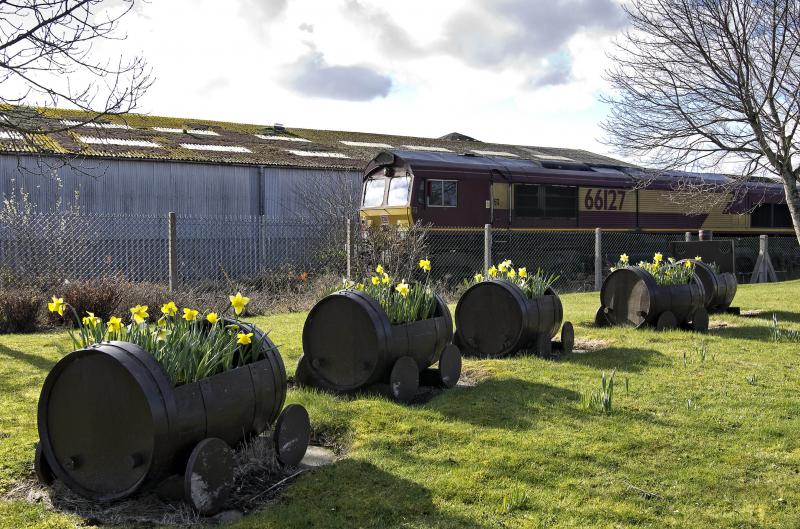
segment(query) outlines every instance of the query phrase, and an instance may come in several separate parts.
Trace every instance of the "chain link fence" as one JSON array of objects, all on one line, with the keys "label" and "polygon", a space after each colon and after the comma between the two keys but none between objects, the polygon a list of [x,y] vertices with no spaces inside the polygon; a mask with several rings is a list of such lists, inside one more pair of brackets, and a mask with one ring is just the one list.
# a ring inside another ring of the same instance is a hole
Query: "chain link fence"
[{"label": "chain link fence", "polygon": [[[481,228],[395,230],[378,239],[360,230],[355,222],[320,223],[316,221],[268,220],[261,217],[176,217],[174,229],[175,283],[180,286],[222,286],[223,282],[253,279],[276,270],[344,276],[350,271],[353,278],[369,274],[377,262],[388,263],[395,257],[392,272],[399,277],[413,277],[418,258],[429,257],[433,262],[435,278],[452,287],[484,270],[486,234]],[[168,283],[170,279],[170,217],[138,217],[63,215],[25,215],[0,222],[0,279],[4,285],[34,283],[37,278],[64,280],[118,277],[135,282]],[[594,290],[596,275],[596,236],[593,230],[546,230],[514,231],[495,229],[490,232],[489,263],[510,259],[517,265],[560,275],[555,287],[562,292]],[[670,242],[684,239],[684,233],[607,232],[602,233],[600,251],[601,276],[606,274],[623,252],[634,262],[651,259],[655,252],[667,252]],[[800,278],[800,247],[793,236],[770,236],[768,249],[779,279]],[[748,281],[758,255],[759,241],[757,235],[734,238],[740,282]]]},{"label": "chain link fence", "polygon": [[[0,223],[0,276],[5,284],[36,283],[36,279],[75,280],[103,277],[117,277],[131,282],[169,283],[169,217],[135,217],[68,215],[27,215],[12,222]],[[344,226],[304,222],[266,220],[260,217],[211,217],[207,218],[177,217],[175,228],[176,282],[183,285],[214,284],[230,279],[250,279],[266,271],[289,267],[299,270],[318,270],[342,273],[346,265]]]}]

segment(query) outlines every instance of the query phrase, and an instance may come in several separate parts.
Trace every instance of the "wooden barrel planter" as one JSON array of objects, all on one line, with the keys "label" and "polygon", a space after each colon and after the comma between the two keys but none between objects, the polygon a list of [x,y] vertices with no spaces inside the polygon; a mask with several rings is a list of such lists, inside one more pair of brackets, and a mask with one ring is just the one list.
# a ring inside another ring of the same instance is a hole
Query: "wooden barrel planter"
[{"label": "wooden barrel planter", "polygon": [[[563,323],[563,308],[559,295],[552,289],[548,289],[543,296],[534,299],[528,298],[520,287],[506,279],[481,281],[472,286],[461,296],[455,310],[456,332],[456,343],[466,356],[504,357],[521,351],[529,351],[546,357],[558,352],[571,353],[574,343],[574,328],[570,322]],[[561,329],[561,341],[553,343],[553,339]]]},{"label": "wooden barrel planter", "polygon": [[428,319],[393,325],[379,303],[364,292],[353,290],[342,290],[325,297],[311,309],[304,326],[302,340],[304,353],[298,362],[296,377],[299,383],[341,393],[351,392],[387,383],[391,397],[402,402],[408,402],[416,395],[420,382],[420,373],[438,362],[438,385],[449,388],[456,385],[461,373],[461,354],[452,343],[453,331],[451,314],[443,300],[437,295],[434,316]]},{"label": "wooden barrel planter", "polygon": [[283,362],[273,343],[257,327],[239,323],[244,332],[253,332],[263,345],[266,358],[195,382],[174,386],[154,357],[133,343],[119,341],[105,342],[72,352],[57,363],[46,377],[38,404],[38,427],[40,442],[37,451],[37,474],[44,480],[58,478],[70,489],[89,499],[104,502],[126,498],[140,490],[157,485],[168,477],[182,474],[184,498],[203,514],[212,514],[223,505],[233,484],[234,459],[231,447],[276,425],[274,439],[279,460],[286,465],[297,465],[304,455],[309,441],[308,415],[302,407],[293,404],[282,411],[286,394],[286,376]]},{"label": "wooden barrel planter", "polygon": [[[706,309],[709,314],[729,312],[727,311],[738,313],[738,309],[730,307],[737,290],[737,281],[735,275],[730,273],[718,273],[710,266],[702,261],[690,260],[694,266],[694,277],[703,285],[705,293],[705,305]],[[680,264],[685,261],[679,261]]]},{"label": "wooden barrel planter", "polygon": [[600,326],[608,325],[640,327],[651,326],[661,329],[669,329],[680,327],[705,332],[708,328],[708,313],[705,307],[705,291],[701,282],[693,281],[687,284],[660,286],[649,272],[639,267],[632,266],[615,270],[604,281],[600,292],[601,304],[596,316],[596,323]]}]

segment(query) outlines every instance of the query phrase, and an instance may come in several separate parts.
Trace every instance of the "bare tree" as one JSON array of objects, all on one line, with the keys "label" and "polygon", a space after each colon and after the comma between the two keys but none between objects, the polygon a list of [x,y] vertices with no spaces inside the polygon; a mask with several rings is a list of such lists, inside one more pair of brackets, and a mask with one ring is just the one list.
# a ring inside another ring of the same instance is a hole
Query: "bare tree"
[{"label": "bare tree", "polygon": [[[135,108],[140,98],[152,83],[151,73],[144,59],[140,56],[107,58],[97,57],[94,49],[96,45],[126,38],[118,32],[119,22],[134,8],[135,0],[25,0],[13,1],[0,0],[0,110],[0,126],[21,135],[64,130],[99,120],[104,116],[125,114]],[[52,106],[65,105],[87,111],[87,116],[67,124],[42,119],[33,106]]]},{"label": "bare tree", "polygon": [[321,224],[327,224],[344,223],[344,219],[349,218],[355,221],[358,217],[360,202],[361,187],[351,172],[329,170],[312,174],[306,177],[298,178],[292,183],[291,194],[294,204],[290,209],[294,215],[309,218]]},{"label": "bare tree", "polygon": [[[610,117],[602,124],[611,144],[624,155],[636,158],[648,165],[664,169],[719,170],[733,174],[729,179],[710,181],[686,179],[680,187],[684,197],[701,197],[705,200],[721,199],[742,191],[744,184],[765,176],[780,177],[796,234],[800,242],[800,197],[797,186],[800,175],[800,141],[797,134],[800,123],[800,3],[796,0],[632,0],[624,7],[632,25],[619,41],[613,56],[617,64],[607,73],[614,94],[605,98],[611,107]],[[725,193],[711,193],[707,191],[729,191]]]},{"label": "bare tree", "polygon": [[331,170],[325,170],[298,177],[292,181],[290,199],[283,207],[297,218],[312,220],[320,229],[317,243],[316,258],[335,268],[344,270],[347,256],[345,251],[347,237],[346,220],[351,219],[351,243],[355,238],[358,227],[358,214],[360,202],[360,184],[351,172]]}]

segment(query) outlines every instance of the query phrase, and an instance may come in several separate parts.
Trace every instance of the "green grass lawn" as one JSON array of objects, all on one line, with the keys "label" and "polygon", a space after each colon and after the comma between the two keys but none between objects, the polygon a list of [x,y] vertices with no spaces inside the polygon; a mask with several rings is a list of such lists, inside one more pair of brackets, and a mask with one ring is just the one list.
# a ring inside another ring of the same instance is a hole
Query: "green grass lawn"
[{"label": "green grass lawn", "polygon": [[[309,391],[290,391],[288,401],[303,403],[309,410],[316,434],[347,446],[347,457],[334,465],[302,476],[285,489],[278,502],[230,527],[240,528],[483,527],[601,528],[612,527],[693,528],[800,527],[800,344],[771,343],[769,325],[774,311],[787,328],[800,328],[800,281],[762,286],[741,285],[735,304],[747,310],[762,310],[760,317],[713,316],[711,325],[728,324],[705,335],[625,329],[597,329],[590,326],[598,301],[598,294],[563,295],[566,317],[575,323],[577,339],[593,341],[594,350],[553,362],[533,357],[464,362],[478,385],[450,390],[423,406],[405,407],[377,397],[345,399]],[[33,445],[36,440],[36,406],[40,386],[51,365],[67,351],[69,341],[64,333],[0,336],[0,495],[32,471]],[[19,501],[0,501],[0,527],[71,527],[83,521]],[[305,314],[289,314],[255,319],[279,344],[290,374],[301,351],[300,337]],[[601,373],[617,369],[613,412],[609,416],[585,408],[582,397],[600,386]]]}]

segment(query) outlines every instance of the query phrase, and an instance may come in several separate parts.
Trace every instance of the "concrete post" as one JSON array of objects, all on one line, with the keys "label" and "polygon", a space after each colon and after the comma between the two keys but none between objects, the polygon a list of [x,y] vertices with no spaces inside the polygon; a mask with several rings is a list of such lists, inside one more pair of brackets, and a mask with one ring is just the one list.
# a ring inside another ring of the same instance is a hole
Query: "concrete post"
[{"label": "concrete post", "polygon": [[174,292],[178,287],[178,275],[177,252],[177,241],[176,218],[175,212],[169,212],[168,217],[168,263],[169,285],[169,291]]},{"label": "concrete post", "polygon": [[346,279],[349,280],[351,279],[352,255],[351,230],[351,219],[347,217],[346,222],[346,240],[345,244],[346,254]]},{"label": "concrete post", "polygon": [[692,238],[692,236],[691,232],[687,231],[686,233],[685,231],[685,241],[687,242],[691,242]]},{"label": "concrete post", "polygon": [[491,224],[485,224],[484,229],[484,277],[488,277],[488,271],[492,264],[492,241]]},{"label": "concrete post", "polygon": [[595,290],[599,291],[602,286],[603,277],[602,272],[602,235],[601,228],[595,228]]}]

